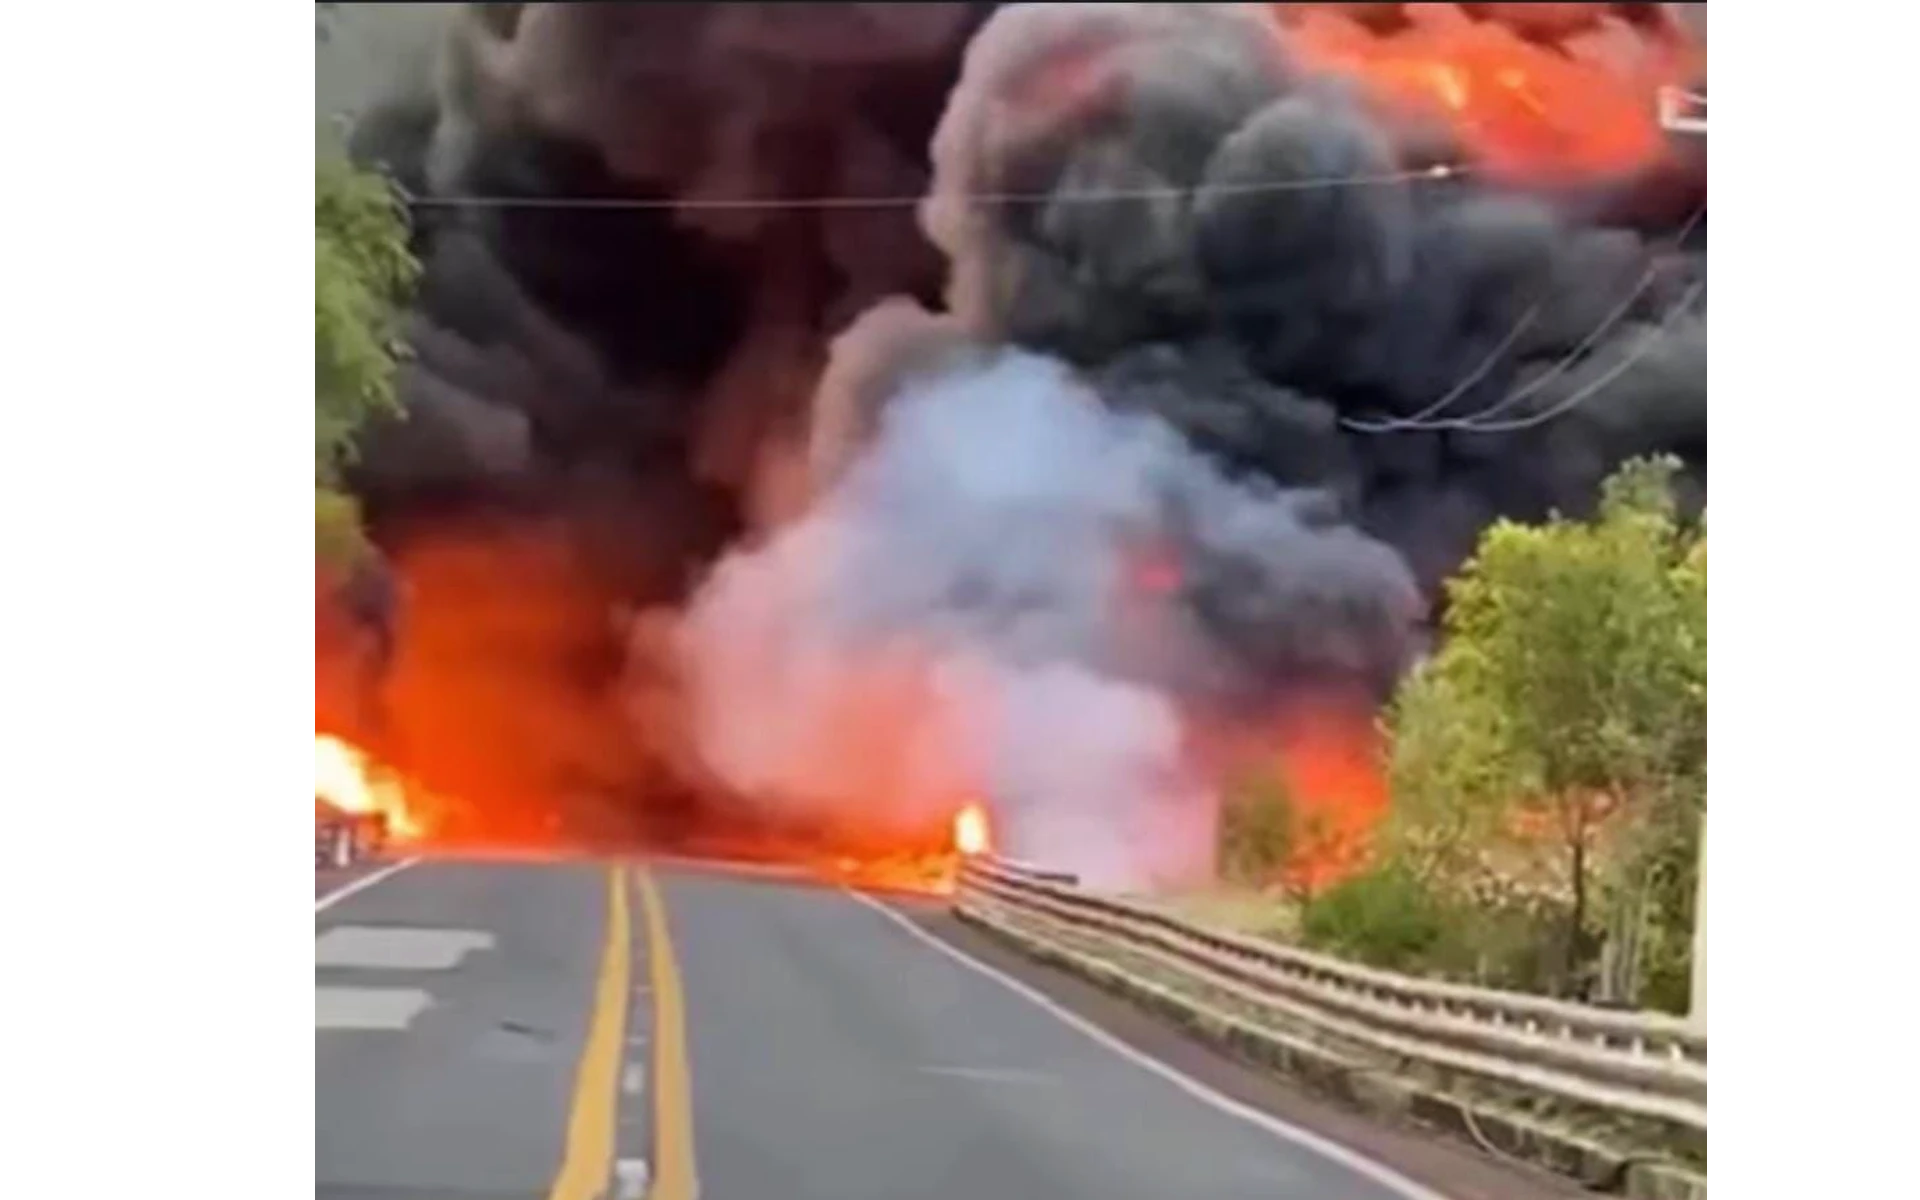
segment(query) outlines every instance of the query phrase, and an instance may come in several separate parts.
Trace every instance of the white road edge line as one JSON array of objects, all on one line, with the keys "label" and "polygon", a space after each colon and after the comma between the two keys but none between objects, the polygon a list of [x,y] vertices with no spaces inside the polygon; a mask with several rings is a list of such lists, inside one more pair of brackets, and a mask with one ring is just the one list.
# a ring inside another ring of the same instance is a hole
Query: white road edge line
[{"label": "white road edge line", "polygon": [[1016,1068],[945,1066],[934,1065],[918,1067],[920,1072],[939,1076],[960,1078],[992,1083],[1039,1084],[1050,1084],[1058,1081],[1052,1075]]},{"label": "white road edge line", "polygon": [[999,983],[1119,1056],[1175,1085],[1193,1098],[1333,1162],[1368,1179],[1407,1200],[1452,1200],[1444,1195],[1346,1147],[1231,1098],[1138,1049],[1027,984],[937,938],[904,915],[880,901],[851,889],[843,889],[848,895],[876,911],[926,945],[963,966]]},{"label": "white road edge line", "polygon": [[369,888],[404,869],[420,862],[420,858],[411,858],[394,863],[352,881],[316,899],[315,908],[316,913],[322,911],[360,891]]}]

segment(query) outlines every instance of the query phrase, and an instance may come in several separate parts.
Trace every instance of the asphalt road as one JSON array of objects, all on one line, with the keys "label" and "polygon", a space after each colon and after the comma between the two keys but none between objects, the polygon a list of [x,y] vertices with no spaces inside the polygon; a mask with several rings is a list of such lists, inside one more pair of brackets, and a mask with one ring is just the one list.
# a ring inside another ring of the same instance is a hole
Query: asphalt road
[{"label": "asphalt road", "polygon": [[351,884],[358,880],[374,874],[384,866],[391,865],[374,861],[367,861],[343,867],[317,867],[315,871],[316,884],[315,888],[316,902],[330,895],[341,893]]},{"label": "asphalt road", "polygon": [[327,1200],[482,1200],[546,1196],[558,1160],[599,961],[607,871],[599,866],[433,865],[400,871],[316,913],[316,1195]]},{"label": "asphalt road", "polygon": [[519,1197],[780,1200],[1175,1200],[1514,1200],[1572,1192],[1412,1134],[1373,1130],[1352,1116],[1329,1113],[1049,971],[973,943],[934,907],[678,867],[643,871],[603,864],[428,864],[346,882],[353,892],[316,900],[316,1196],[322,1200],[508,1200]]}]

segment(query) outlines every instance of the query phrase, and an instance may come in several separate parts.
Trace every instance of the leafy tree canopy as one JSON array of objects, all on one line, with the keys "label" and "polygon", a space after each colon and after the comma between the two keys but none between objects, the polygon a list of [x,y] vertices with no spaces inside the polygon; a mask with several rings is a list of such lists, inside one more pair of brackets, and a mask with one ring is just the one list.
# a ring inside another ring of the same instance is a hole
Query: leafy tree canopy
[{"label": "leafy tree canopy", "polygon": [[352,457],[355,436],[370,418],[382,413],[399,414],[394,381],[401,351],[396,335],[400,308],[420,270],[408,247],[408,227],[400,199],[380,175],[359,169],[338,157],[324,156],[316,161],[316,382],[315,411],[316,541],[322,556],[352,555],[362,548],[356,506],[339,489],[340,470]]},{"label": "leafy tree canopy", "polygon": [[[1556,956],[1566,986],[1607,935],[1592,927],[1629,903],[1638,920],[1687,921],[1691,846],[1705,792],[1706,696],[1706,561],[1704,527],[1680,521],[1671,495],[1677,462],[1665,459],[1630,462],[1607,481],[1595,519],[1497,524],[1484,533],[1475,554],[1451,586],[1442,648],[1404,683],[1389,713],[1395,813],[1386,851],[1457,902],[1505,912],[1552,912],[1564,935]],[[1682,939],[1671,929],[1652,940],[1673,950]]]}]

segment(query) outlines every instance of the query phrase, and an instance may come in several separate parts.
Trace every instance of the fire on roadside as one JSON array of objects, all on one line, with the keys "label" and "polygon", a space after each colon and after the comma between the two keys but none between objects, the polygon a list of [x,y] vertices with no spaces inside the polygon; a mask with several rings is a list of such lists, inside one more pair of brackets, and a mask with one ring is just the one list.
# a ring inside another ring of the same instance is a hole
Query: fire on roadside
[{"label": "fire on roadside", "polygon": [[410,804],[406,786],[396,773],[382,768],[361,750],[336,736],[315,733],[315,797],[344,812],[357,815],[376,814],[384,818],[389,836],[398,842],[415,840],[425,835],[424,822]]},{"label": "fire on roadside", "polygon": [[962,857],[973,857],[992,852],[991,832],[986,810],[979,803],[969,803],[956,814],[953,825],[953,850]]},{"label": "fire on roadside", "polygon": [[944,843],[904,838],[890,845],[887,839],[848,839],[834,849],[762,840],[755,846],[713,844],[709,854],[719,861],[764,862],[831,885],[875,891],[950,896],[957,883],[961,860],[993,852],[991,821],[984,805],[971,801],[955,811]]}]

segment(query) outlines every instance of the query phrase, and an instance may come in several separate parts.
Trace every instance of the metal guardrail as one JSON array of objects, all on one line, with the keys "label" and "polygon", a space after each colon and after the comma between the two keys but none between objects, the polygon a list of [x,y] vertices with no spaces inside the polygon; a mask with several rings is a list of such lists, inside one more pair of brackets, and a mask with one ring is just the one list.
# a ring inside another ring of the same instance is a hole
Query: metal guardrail
[{"label": "metal guardrail", "polygon": [[1067,886],[1078,885],[1078,877],[1073,873],[1048,869],[1016,860],[998,857],[988,859],[970,858],[963,861],[968,865],[990,864],[991,869],[1005,875],[1011,875],[1027,881]]},{"label": "metal guardrail", "polygon": [[987,858],[974,858],[963,864],[956,903],[963,909],[983,903],[1124,944],[1128,950],[1271,1012],[1283,1022],[1446,1071],[1463,1073],[1579,1105],[1704,1130],[1706,1122],[1706,1034],[1683,1019],[1664,1014],[1608,1010],[1554,999],[1406,976],[1255,938],[1197,926],[1142,904],[1081,890],[1069,875]]}]

